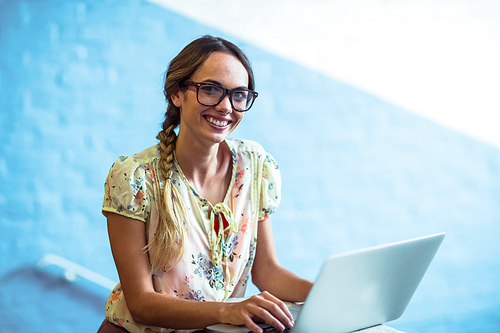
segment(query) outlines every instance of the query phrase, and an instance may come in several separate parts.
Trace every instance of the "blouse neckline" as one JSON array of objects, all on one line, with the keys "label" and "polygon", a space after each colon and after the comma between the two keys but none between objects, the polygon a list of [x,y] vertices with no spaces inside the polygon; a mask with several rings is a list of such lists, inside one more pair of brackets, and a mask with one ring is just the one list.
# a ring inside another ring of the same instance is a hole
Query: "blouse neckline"
[{"label": "blouse neckline", "polygon": [[[231,207],[230,202],[230,198],[232,190],[235,180],[237,163],[236,158],[236,152],[232,144],[226,138],[224,141],[227,145],[231,153],[232,164],[231,179],[230,183],[227,189],[226,193],[222,202],[219,203],[224,203],[230,207]],[[192,187],[189,181],[183,172],[178,162],[174,150],[174,162],[176,169],[179,173],[180,177],[190,191],[203,202],[213,209],[218,203],[213,204],[209,201],[200,195],[193,186]]]}]

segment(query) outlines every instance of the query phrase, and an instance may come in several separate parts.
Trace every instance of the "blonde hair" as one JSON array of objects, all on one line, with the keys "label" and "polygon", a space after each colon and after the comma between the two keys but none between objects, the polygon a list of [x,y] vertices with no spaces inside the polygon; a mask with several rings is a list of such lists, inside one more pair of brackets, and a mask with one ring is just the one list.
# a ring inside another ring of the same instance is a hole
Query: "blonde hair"
[{"label": "blonde hair", "polygon": [[176,187],[172,182],[172,176],[175,168],[174,155],[177,136],[174,130],[180,125],[180,110],[172,103],[171,95],[180,89],[184,90],[186,88],[184,84],[194,73],[199,67],[212,53],[217,51],[229,53],[237,57],[248,72],[249,89],[254,90],[254,78],[250,63],[242,51],[235,45],[228,41],[221,38],[209,36],[204,36],[195,40],[186,46],[171,62],[165,76],[164,94],[168,104],[162,129],[156,138],[160,140],[160,153],[159,170],[164,180],[163,191],[157,191],[159,195],[157,201],[159,217],[157,229],[144,250],[149,252],[152,273],[158,270],[166,271],[174,267],[181,260],[185,246],[185,237],[188,225],[187,211],[180,194]]}]

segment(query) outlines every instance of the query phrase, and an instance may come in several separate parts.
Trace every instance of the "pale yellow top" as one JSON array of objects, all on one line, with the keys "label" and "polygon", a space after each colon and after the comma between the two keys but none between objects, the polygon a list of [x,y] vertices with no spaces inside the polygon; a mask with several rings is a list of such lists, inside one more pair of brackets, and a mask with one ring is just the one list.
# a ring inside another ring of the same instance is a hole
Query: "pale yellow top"
[{"label": "pale yellow top", "polygon": [[[192,188],[177,163],[172,179],[173,183],[177,186],[188,211],[188,228],[185,253],[177,266],[166,272],[158,271],[153,275],[154,287],[157,292],[195,301],[224,301],[230,297],[243,297],[255,255],[258,221],[271,215],[279,204],[281,183],[279,169],[271,155],[267,154],[260,145],[252,141],[232,139],[226,141],[232,153],[233,158],[232,179],[224,201],[213,206]],[[158,217],[154,187],[155,177],[163,184],[163,178],[158,170],[159,146],[156,145],[130,157],[120,157],[111,168],[105,184],[105,194],[102,213],[113,212],[144,222],[148,237],[152,237],[158,222]],[[119,283],[109,297],[106,306],[106,318],[113,323],[122,326],[131,332],[147,332],[151,330],[162,332],[172,332],[172,330],[135,324],[130,315]],[[226,230],[221,229],[217,235],[213,226],[219,223],[218,216],[224,216],[228,223]],[[210,206],[214,214],[208,214]]]}]

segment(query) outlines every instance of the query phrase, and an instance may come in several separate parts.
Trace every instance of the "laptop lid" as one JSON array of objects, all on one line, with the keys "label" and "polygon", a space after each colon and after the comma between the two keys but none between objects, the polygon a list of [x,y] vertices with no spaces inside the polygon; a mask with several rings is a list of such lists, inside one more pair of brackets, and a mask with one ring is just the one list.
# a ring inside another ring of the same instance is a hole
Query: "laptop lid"
[{"label": "laptop lid", "polygon": [[[293,313],[296,323],[291,333],[326,332],[330,333],[341,332],[348,332],[365,328],[388,322],[398,318],[402,315],[436,253],[444,238],[445,234],[442,233],[333,255],[327,258],[305,302],[301,307],[299,314]],[[208,327],[207,332],[250,332],[246,326],[240,327],[223,324]]]},{"label": "laptop lid", "polygon": [[432,235],[330,256],[325,262],[314,285],[305,302],[294,327],[292,333],[319,332],[347,332],[388,322],[398,318],[402,315],[436,253],[444,238],[444,233]]}]

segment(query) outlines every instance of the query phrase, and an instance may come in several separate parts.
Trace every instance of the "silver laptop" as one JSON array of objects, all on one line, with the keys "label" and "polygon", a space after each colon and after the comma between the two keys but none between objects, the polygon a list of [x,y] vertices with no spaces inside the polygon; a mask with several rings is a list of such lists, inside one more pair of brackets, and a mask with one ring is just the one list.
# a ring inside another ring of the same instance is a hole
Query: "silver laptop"
[{"label": "silver laptop", "polygon": [[[290,307],[296,323],[291,333],[325,332],[329,333],[342,332],[350,332],[374,326],[397,319],[402,315],[436,253],[444,238],[445,234],[441,233],[399,242],[333,255],[327,258],[310,293],[303,304]],[[206,327],[206,332],[228,333],[251,332],[246,326],[235,326],[223,324]],[[270,326],[262,323],[261,327],[265,328]]]}]

